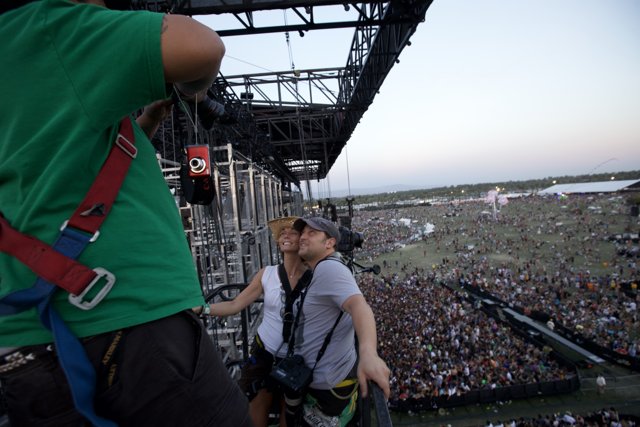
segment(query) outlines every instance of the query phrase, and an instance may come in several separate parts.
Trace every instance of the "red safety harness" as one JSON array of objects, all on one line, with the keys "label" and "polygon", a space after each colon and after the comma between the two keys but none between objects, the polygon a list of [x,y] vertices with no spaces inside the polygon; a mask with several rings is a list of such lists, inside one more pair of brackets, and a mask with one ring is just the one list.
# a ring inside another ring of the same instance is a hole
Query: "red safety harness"
[{"label": "red safety harness", "polygon": [[[105,297],[115,282],[115,275],[100,267],[92,269],[63,254],[49,245],[34,237],[22,233],[13,228],[4,217],[0,217],[0,250],[15,257],[28,267],[39,277],[67,291],[70,295],[70,302],[81,309],[91,309]],[[89,243],[94,242],[99,236],[99,228],[110,211],[132,161],[137,155],[131,119],[126,118],[121,121],[118,136],[98,175],[86,195],[69,220],[63,223],[59,230],[63,231],[68,228],[90,235]],[[103,277],[107,282],[91,301],[83,301],[84,297]]]},{"label": "red safety harness", "polygon": [[[12,292],[0,298],[0,315],[12,315],[36,306],[42,325],[52,332],[59,362],[68,380],[76,409],[96,427],[117,427],[114,422],[97,415],[94,408],[96,374],[81,342],[77,339],[51,304],[54,293],[60,288],[69,292],[69,302],[82,310],[91,310],[108,294],[115,282],[115,276],[102,267],[91,269],[75,261],[86,247],[98,238],[101,225],[110,211],[132,161],[137,156],[131,119],[127,117],[121,121],[118,136],[106,160],[85,197],[69,220],[62,224],[58,238],[53,245],[49,245],[34,237],[26,235],[11,227],[6,219],[0,217],[0,250],[15,257],[32,270],[39,277],[32,287]],[[91,300],[85,300],[85,296],[103,277],[106,281]]]}]

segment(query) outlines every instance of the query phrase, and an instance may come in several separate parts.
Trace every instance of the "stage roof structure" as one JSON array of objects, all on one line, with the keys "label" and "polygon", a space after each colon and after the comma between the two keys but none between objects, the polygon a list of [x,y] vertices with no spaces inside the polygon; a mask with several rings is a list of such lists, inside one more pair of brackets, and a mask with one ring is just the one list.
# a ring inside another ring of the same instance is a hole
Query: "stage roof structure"
[{"label": "stage roof structure", "polygon": [[[433,0],[353,1],[306,0],[133,0],[133,8],[190,15],[230,14],[234,16],[237,27],[217,31],[222,37],[281,32],[304,32],[323,29],[354,28],[347,63],[343,67],[222,76],[217,79],[211,90],[212,97],[224,105],[226,113],[214,139],[222,142],[233,141],[235,147],[256,162],[272,171],[286,182],[300,186],[301,181],[324,179],[350,138],[363,115],[373,102],[391,68],[396,64],[403,49],[410,44],[410,39],[419,24],[425,21],[425,15]],[[289,24],[273,26],[258,26],[258,13],[274,10],[287,10],[293,18]],[[333,8],[330,14],[317,12],[329,7]]]}]

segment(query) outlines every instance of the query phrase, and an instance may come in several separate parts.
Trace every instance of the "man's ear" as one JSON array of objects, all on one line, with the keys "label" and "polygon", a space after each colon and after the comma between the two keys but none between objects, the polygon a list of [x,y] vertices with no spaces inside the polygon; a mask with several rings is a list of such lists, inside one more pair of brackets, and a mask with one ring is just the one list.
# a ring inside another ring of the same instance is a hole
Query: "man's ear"
[{"label": "man's ear", "polygon": [[[330,237],[325,240],[325,248],[329,249],[337,247],[336,246],[336,239],[332,237]],[[328,243],[332,240],[333,240],[333,244]]]}]

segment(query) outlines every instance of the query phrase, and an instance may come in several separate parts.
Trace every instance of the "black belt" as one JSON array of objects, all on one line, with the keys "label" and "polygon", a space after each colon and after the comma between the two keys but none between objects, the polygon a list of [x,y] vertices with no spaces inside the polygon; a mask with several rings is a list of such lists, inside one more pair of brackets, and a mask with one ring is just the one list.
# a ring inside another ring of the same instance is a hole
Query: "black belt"
[{"label": "black belt", "polygon": [[[55,353],[55,348],[52,342],[46,344],[32,345],[17,348],[13,351],[0,356],[0,375],[5,374],[19,368],[24,367],[33,362]],[[107,347],[114,345],[111,354],[120,341],[122,332],[120,330],[104,334],[111,334],[111,344]],[[79,339],[83,343],[87,343],[103,335],[99,335],[91,336]]]},{"label": "black belt", "polygon": [[0,375],[5,374],[19,368],[24,367],[33,362],[53,352],[53,345],[49,344],[43,344],[41,345],[29,346],[20,348],[6,355],[0,356]]}]

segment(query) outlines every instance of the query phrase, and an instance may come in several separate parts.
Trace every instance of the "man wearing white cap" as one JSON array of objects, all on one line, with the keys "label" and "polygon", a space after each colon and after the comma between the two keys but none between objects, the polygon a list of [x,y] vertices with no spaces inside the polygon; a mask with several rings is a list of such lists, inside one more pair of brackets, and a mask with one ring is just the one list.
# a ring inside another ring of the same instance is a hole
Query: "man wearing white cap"
[{"label": "man wearing white cap", "polygon": [[[339,420],[343,426],[353,415],[359,385],[363,396],[368,395],[367,380],[371,380],[378,384],[388,398],[390,390],[389,383],[389,369],[383,360],[378,357],[376,327],[373,312],[360,291],[349,268],[342,263],[336,248],[340,240],[340,231],[334,223],[324,218],[297,219],[293,227],[301,233],[299,254],[315,273],[303,301],[299,326],[295,332],[295,353],[303,357],[307,366],[313,369],[313,377],[303,409],[303,418],[309,425],[323,419],[324,424],[333,425]],[[323,356],[317,362],[317,357],[328,334],[335,325],[334,329]],[[358,338],[358,352],[355,345],[354,331]]]}]

